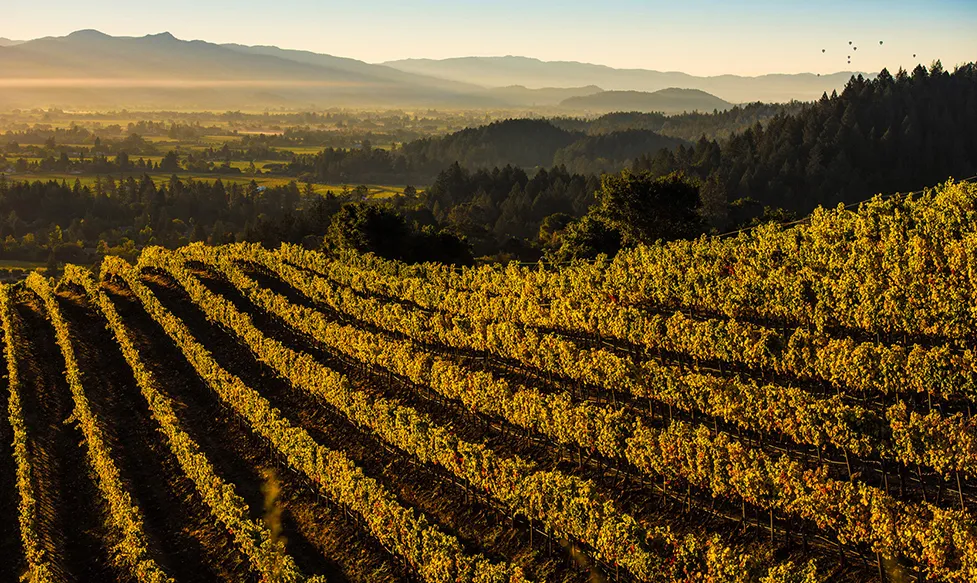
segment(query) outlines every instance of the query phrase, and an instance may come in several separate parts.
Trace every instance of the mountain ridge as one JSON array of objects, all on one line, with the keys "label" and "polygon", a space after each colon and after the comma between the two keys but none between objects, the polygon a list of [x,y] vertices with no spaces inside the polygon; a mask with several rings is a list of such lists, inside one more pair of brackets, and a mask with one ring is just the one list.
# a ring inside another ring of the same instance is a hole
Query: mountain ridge
[{"label": "mountain ridge", "polygon": [[548,86],[575,86],[596,85],[608,90],[656,91],[672,87],[701,90],[733,103],[762,102],[810,101],[819,98],[822,93],[841,89],[853,75],[861,74],[867,78],[873,78],[874,74],[845,71],[820,76],[812,73],[772,73],[753,77],[727,74],[714,76],[696,76],[677,71],[661,71],[650,69],[619,69],[604,65],[572,61],[546,61],[535,58],[509,55],[498,57],[456,57],[445,59],[406,59],[387,61],[382,64],[406,71],[494,87],[510,85],[523,85],[529,88]]},{"label": "mountain ridge", "polygon": [[[825,91],[842,87],[849,77],[845,72],[823,80],[811,75],[771,75],[760,78],[729,76],[700,78],[681,73],[614,69],[607,66],[573,62],[547,62],[527,57],[464,57],[448,61],[412,60],[376,64],[350,58],[276,47],[213,43],[202,40],[182,40],[167,32],[134,37],[109,35],[88,28],[63,36],[0,43],[0,107],[107,107],[201,109],[313,109],[339,106],[369,108],[431,107],[465,109],[494,108],[541,108],[567,112],[566,99],[596,94],[602,89],[612,91],[656,91],[670,87],[704,91],[730,103],[787,101],[798,97],[797,79],[809,84],[805,100],[815,100]],[[692,102],[668,110],[679,111],[701,109]],[[460,71],[444,71],[445,62],[459,64]]]},{"label": "mountain ridge", "polygon": [[[167,32],[139,37],[115,37],[93,30],[80,30],[63,37],[46,37],[2,48],[0,52],[0,79],[8,86],[0,95],[0,106],[32,106],[51,103],[79,106],[141,105],[211,109],[286,106],[297,107],[351,105],[395,107],[401,105],[454,106],[495,105],[488,99],[471,95],[480,89],[355,60],[280,49],[220,45],[200,40],[180,40]],[[108,96],[98,90],[109,86],[117,96]]]}]

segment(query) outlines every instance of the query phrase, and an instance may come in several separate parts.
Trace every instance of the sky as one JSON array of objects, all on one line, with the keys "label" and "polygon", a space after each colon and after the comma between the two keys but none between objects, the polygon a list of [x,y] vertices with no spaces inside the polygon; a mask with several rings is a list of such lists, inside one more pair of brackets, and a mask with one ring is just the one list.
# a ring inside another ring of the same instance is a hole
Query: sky
[{"label": "sky", "polygon": [[170,0],[148,3],[129,0],[44,0],[4,0],[0,13],[0,36],[19,40],[49,36],[62,36],[79,29],[96,29],[115,36],[139,36],[167,31],[180,38],[301,49],[375,62],[406,58],[435,58],[514,55],[602,64],[614,67],[680,71],[696,75],[779,73],[894,70],[940,59],[947,68],[977,59],[977,0],[902,1],[898,0],[750,0],[735,2],[720,0],[563,0],[399,0]]}]

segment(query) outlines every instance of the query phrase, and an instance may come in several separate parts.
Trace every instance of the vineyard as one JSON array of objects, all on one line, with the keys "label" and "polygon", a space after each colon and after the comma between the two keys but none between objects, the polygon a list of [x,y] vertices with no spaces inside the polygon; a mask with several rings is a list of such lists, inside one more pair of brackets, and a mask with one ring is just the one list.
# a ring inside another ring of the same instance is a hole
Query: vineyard
[{"label": "vineyard", "polygon": [[493,265],[459,269],[434,264],[410,265],[359,255],[330,256],[287,244],[274,250],[246,244],[145,249],[136,264],[106,256],[97,273],[70,265],[58,281],[33,274],[21,284],[0,286],[0,312],[6,372],[0,403],[0,580],[33,582],[335,582],[517,583],[522,582],[977,582],[977,328],[977,186],[951,182],[921,194],[880,197],[853,210],[819,210],[801,224],[626,250],[614,258],[556,266]]}]

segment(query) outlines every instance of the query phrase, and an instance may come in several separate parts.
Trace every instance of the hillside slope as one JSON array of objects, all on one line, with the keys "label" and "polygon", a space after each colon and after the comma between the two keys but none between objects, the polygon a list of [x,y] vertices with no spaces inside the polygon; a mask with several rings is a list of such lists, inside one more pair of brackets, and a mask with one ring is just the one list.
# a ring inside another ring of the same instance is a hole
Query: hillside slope
[{"label": "hillside slope", "polygon": [[533,89],[520,85],[513,85],[504,87],[493,88],[485,92],[486,95],[514,106],[556,106],[565,100],[571,98],[588,96],[603,92],[601,88],[594,85],[564,88],[548,87]]},{"label": "hillside slope", "polygon": [[722,111],[731,108],[733,104],[700,90],[690,89],[669,88],[654,92],[624,91],[608,91],[585,96],[570,97],[559,104],[562,108],[598,113],[618,112],[622,111],[655,112],[671,114],[697,111],[708,112],[718,110]]}]

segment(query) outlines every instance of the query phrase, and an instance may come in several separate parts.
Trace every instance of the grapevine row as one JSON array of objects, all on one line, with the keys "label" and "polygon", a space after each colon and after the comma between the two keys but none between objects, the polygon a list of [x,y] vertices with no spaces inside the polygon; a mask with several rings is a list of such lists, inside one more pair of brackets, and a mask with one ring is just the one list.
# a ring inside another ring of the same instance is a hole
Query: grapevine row
[{"label": "grapevine row", "polygon": [[302,581],[301,576],[292,558],[286,554],[280,542],[274,539],[266,526],[249,518],[249,511],[244,500],[235,492],[234,487],[219,476],[197,443],[181,428],[171,400],[159,390],[154,376],[146,366],[134,343],[131,335],[108,296],[103,292],[87,270],[69,264],[65,269],[64,281],[82,286],[106,319],[145,399],[152,414],[179,464],[217,520],[222,523],[254,567],[268,581],[286,583]]},{"label": "grapevine row", "polygon": [[[776,508],[815,522],[821,527],[835,530],[846,543],[868,543],[891,554],[903,553],[926,565],[929,560],[924,541],[935,536],[964,548],[974,542],[975,533],[966,529],[971,522],[965,513],[949,514],[935,507],[919,507],[898,503],[874,487],[828,479],[823,472],[812,472],[785,457],[776,461],[762,452],[747,451],[741,444],[725,435],[710,437],[707,429],[696,430],[678,421],[662,432],[644,427],[625,416],[610,419],[614,426],[608,427],[596,408],[581,416],[565,400],[551,400],[532,412],[532,417],[553,420],[548,423],[526,423],[526,418],[513,413],[507,417],[515,424],[542,430],[557,439],[578,435],[574,413],[593,422],[593,434],[611,438],[603,443],[602,452],[611,457],[623,457],[647,474],[681,478],[721,497],[735,496],[763,508]],[[427,381],[437,390],[483,412],[506,412],[505,405],[513,406],[511,389],[484,373],[466,384],[463,373],[437,358],[425,359],[403,342],[398,346],[364,332],[326,322],[320,313],[288,303],[283,297],[259,289],[227,260],[208,259],[201,249],[191,248],[185,251],[195,259],[215,265],[258,304],[300,330],[336,347],[346,344],[350,353],[388,352],[387,356],[373,358],[416,381]],[[874,531],[869,526],[883,519],[907,526],[918,538]],[[954,577],[951,560],[940,575]]]},{"label": "grapevine row", "polygon": [[423,516],[402,506],[390,492],[375,480],[367,476],[344,454],[317,444],[307,431],[293,425],[264,398],[218,364],[211,355],[193,336],[189,329],[160,303],[153,293],[138,279],[138,273],[132,266],[117,258],[105,258],[102,274],[120,277],[140,300],[144,308],[181,350],[199,375],[222,400],[248,421],[255,433],[264,437],[281,453],[291,467],[309,477],[331,498],[361,515],[375,537],[409,560],[427,582],[516,583],[523,580],[521,571],[509,565],[491,563],[483,557],[466,555],[457,539],[440,531]]},{"label": "grapevine row", "polygon": [[733,239],[706,238],[661,246],[640,248],[615,258],[604,272],[605,290],[627,298],[627,302],[685,306],[705,311],[720,312],[733,317],[757,317],[826,329],[841,327],[897,337],[903,334],[936,336],[958,340],[971,338],[977,330],[975,263],[977,248],[975,232],[977,189],[976,185],[949,183],[921,196],[876,199],[855,211],[817,209],[806,225],[788,228],[771,225]]},{"label": "grapevine row", "polygon": [[[517,457],[504,459],[484,445],[466,442],[411,408],[380,398],[373,399],[353,388],[344,376],[320,364],[310,355],[292,350],[257,330],[248,316],[237,310],[231,302],[210,292],[186,268],[177,255],[155,248],[144,251],[140,259],[141,266],[165,270],[177,280],[209,318],[234,331],[252,350],[258,359],[266,363],[295,386],[325,400],[361,427],[367,427],[388,443],[415,456],[423,462],[438,465],[479,489],[483,489],[514,512],[542,522],[552,531],[590,546],[603,561],[620,565],[643,581],[665,576],[672,580],[682,568],[702,568],[693,565],[703,560],[706,572],[715,574],[723,571],[733,552],[712,538],[703,550],[690,535],[679,539],[666,528],[657,528],[644,532],[633,518],[618,511],[611,502],[597,498],[590,482],[557,472],[536,470],[533,464]],[[642,540],[650,536],[672,553],[672,557],[657,557]],[[669,559],[684,559],[686,564],[670,565]],[[686,546],[698,551],[690,556]]]},{"label": "grapevine row", "polygon": [[[426,353],[408,341],[392,340],[370,332],[331,322],[317,311],[290,303],[285,297],[263,288],[245,274],[227,257],[202,247],[190,247],[182,250],[188,257],[216,269],[253,302],[288,325],[355,359],[382,367],[422,385],[426,385],[447,398],[459,400],[476,412],[499,416],[518,426],[539,432],[556,441],[598,450],[606,456],[632,462],[649,475],[679,477],[708,489],[720,477],[716,475],[703,476],[698,466],[679,463],[672,467],[651,463],[647,460],[666,458],[688,432],[665,432],[657,441],[630,416],[622,411],[595,406],[587,402],[574,404],[566,394],[546,396],[524,387],[513,391],[506,382],[486,372],[470,372],[448,360]],[[766,468],[777,465],[767,460],[758,465],[754,473],[760,480],[739,492],[732,488],[714,491],[713,496],[753,496],[749,501],[767,508],[773,507],[775,494],[768,487],[761,496],[756,493],[765,487],[763,477],[770,473]],[[804,513],[805,518],[813,516],[819,508]],[[719,459],[718,455],[708,452],[709,459]],[[791,507],[778,501],[779,508]],[[213,304],[216,300],[208,297],[207,304]],[[723,468],[725,462],[715,464]]]},{"label": "grapevine row", "polygon": [[139,582],[161,583],[173,581],[150,555],[141,512],[122,482],[119,471],[112,457],[112,452],[93,412],[82,384],[81,374],[70,338],[70,334],[48,281],[36,272],[32,272],[25,282],[42,300],[55,332],[56,339],[65,360],[66,368],[65,374],[74,403],[73,416],[78,423],[86,443],[89,463],[94,471],[97,486],[107,504],[111,526],[121,534],[121,539],[115,546],[113,555],[121,557]]},{"label": "grapevine row", "polygon": [[977,231],[977,185],[950,182],[919,196],[895,196],[885,200],[877,198],[855,210],[817,208],[805,224],[786,228],[771,223],[734,238],[707,237],[624,250],[613,259],[576,263],[558,270],[509,266],[484,266],[456,271],[442,266],[404,266],[390,272],[399,276],[408,275],[428,280],[439,287],[480,290],[496,295],[521,295],[546,299],[561,297],[588,301],[612,296],[625,305],[685,308],[737,318],[753,318],[825,329],[841,327],[899,338],[902,334],[935,336],[956,340],[972,338],[977,330]]},{"label": "grapevine row", "polygon": [[565,393],[548,394],[520,385],[514,388],[506,381],[487,371],[473,371],[457,364],[451,360],[425,351],[410,340],[395,339],[363,329],[331,321],[320,312],[289,302],[287,298],[259,285],[255,280],[247,276],[229,257],[196,246],[181,251],[189,259],[203,263],[219,272],[252,302],[290,327],[355,360],[377,366],[409,379],[416,384],[429,387],[446,398],[459,401],[472,411],[505,419],[513,424],[546,435],[560,444],[578,446],[588,451],[598,451],[609,457],[617,456],[623,450],[631,420],[623,410],[599,405],[586,401],[576,403]]},{"label": "grapevine row", "polygon": [[663,430],[637,425],[628,443],[628,460],[642,471],[682,479],[719,497],[738,497],[760,508],[774,509],[811,521],[819,528],[836,533],[839,544],[867,544],[873,551],[890,557],[904,556],[923,568],[929,578],[959,582],[973,581],[977,574],[977,528],[972,517],[965,511],[943,509],[927,503],[911,504],[898,501],[878,489],[861,483],[829,479],[824,468],[809,469],[785,456],[774,458],[759,449],[751,449],[724,432],[714,435],[705,426],[694,427],[676,419]]},{"label": "grapevine row", "polygon": [[[958,472],[977,474],[977,426],[962,415],[945,416],[935,410],[926,414],[922,432],[906,422],[905,406],[898,403],[888,409],[885,420],[863,406],[846,404],[838,395],[821,400],[798,388],[761,384],[735,377],[722,377],[687,372],[651,361],[640,363],[605,349],[584,349],[554,334],[538,332],[507,321],[475,321],[438,314],[424,314],[397,304],[361,297],[346,288],[339,288],[324,278],[307,274],[256,246],[235,246],[227,249],[268,269],[307,296],[353,318],[425,342],[492,353],[579,382],[653,399],[686,411],[699,410],[744,428],[783,432],[796,441],[818,447],[832,445],[857,455],[891,455],[904,464],[923,464],[941,473]],[[923,418],[916,413],[911,414],[914,420]]]},{"label": "grapevine row", "polygon": [[834,338],[798,327],[788,337],[769,327],[735,320],[712,319],[698,320],[679,312],[672,315],[650,314],[633,306],[622,305],[603,296],[586,301],[564,296],[546,298],[518,295],[497,295],[434,285],[426,281],[388,276],[379,259],[347,254],[337,261],[296,246],[284,245],[277,253],[289,262],[315,272],[363,294],[388,296],[415,304],[424,309],[443,311],[475,321],[494,320],[501,313],[521,324],[566,333],[579,333],[626,342],[654,352],[666,351],[708,361],[727,361],[811,380],[822,380],[857,391],[891,394],[921,393],[946,398],[977,398],[977,357],[971,349],[952,350],[947,346],[932,347],[888,345],[875,342],[857,342],[850,338]]},{"label": "grapevine row", "polygon": [[[229,260],[217,261],[213,252],[192,253],[198,248],[191,247],[183,251],[194,259],[212,265],[254,301],[305,333],[361,360],[369,360],[423,385],[428,385],[449,398],[460,399],[469,407],[493,415],[500,415],[518,425],[540,431],[565,444],[572,443],[610,457],[621,455],[627,434],[628,418],[622,411],[593,406],[587,402],[573,404],[566,394],[546,395],[521,385],[514,391],[507,382],[487,372],[471,373],[447,359],[426,353],[410,341],[393,339],[351,326],[332,323],[319,312],[289,303],[286,298],[259,287]],[[866,428],[872,424],[871,415],[832,399],[819,403],[800,390],[766,389],[743,383],[694,374],[681,376],[670,368],[646,366],[650,379],[642,396],[649,396],[684,410],[702,410],[713,416],[722,417],[745,428],[782,431],[798,440],[820,446],[829,443],[839,443],[853,448],[855,453],[862,454],[872,450],[867,438],[852,435],[852,419]],[[275,272],[303,294],[315,294],[315,289],[299,271],[281,264]]]},{"label": "grapevine row", "polygon": [[0,320],[3,330],[4,353],[6,361],[8,389],[8,414],[14,437],[13,448],[13,455],[16,467],[16,481],[19,494],[18,515],[22,543],[27,565],[27,579],[32,583],[48,583],[55,580],[53,567],[43,547],[38,527],[38,500],[35,491],[33,474],[35,470],[20,398],[21,387],[17,360],[16,337],[13,326],[10,303],[10,287],[4,283],[0,288]]}]

